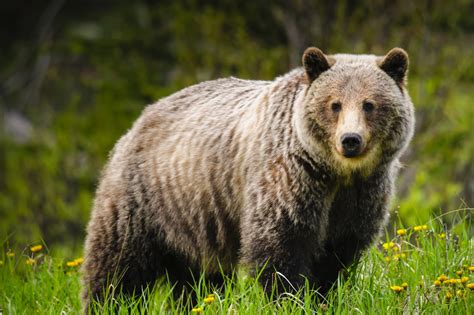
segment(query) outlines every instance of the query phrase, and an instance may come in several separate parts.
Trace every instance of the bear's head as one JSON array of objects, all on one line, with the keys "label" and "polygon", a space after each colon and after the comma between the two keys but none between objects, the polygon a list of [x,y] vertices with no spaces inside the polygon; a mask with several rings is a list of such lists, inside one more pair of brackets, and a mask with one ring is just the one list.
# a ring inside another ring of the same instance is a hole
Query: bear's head
[{"label": "bear's head", "polygon": [[296,107],[296,127],[298,135],[306,150],[324,159],[343,175],[358,172],[368,174],[379,165],[393,161],[401,154],[412,137],[414,124],[413,105],[405,87],[408,65],[408,55],[403,49],[395,48],[382,57],[370,55],[352,55],[342,54],[327,56],[316,48],[308,48],[303,55],[303,65],[308,85],[306,92]]}]

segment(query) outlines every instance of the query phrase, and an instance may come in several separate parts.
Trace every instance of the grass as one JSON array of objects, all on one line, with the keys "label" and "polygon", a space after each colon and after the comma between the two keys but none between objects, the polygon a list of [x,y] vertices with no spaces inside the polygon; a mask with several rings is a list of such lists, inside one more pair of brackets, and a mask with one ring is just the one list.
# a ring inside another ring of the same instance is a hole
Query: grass
[{"label": "grass", "polygon": [[[318,297],[317,292],[307,289],[297,294],[287,294],[278,299],[268,300],[258,282],[241,270],[226,280],[226,290],[213,290],[207,287],[202,279],[197,279],[194,287],[198,301],[192,306],[172,299],[170,286],[164,279],[145,294],[129,299],[120,295],[108,299],[104,306],[95,305],[95,312],[103,314],[163,314],[203,313],[208,314],[311,314],[318,313],[345,314],[471,314],[474,307],[474,240],[467,233],[468,224],[463,224],[466,228],[456,230],[456,234],[445,231],[440,223],[434,220],[427,225],[398,230],[393,238],[388,237],[371,248],[363,257],[349,277],[339,279],[337,284],[326,298]],[[29,248],[17,253],[6,248],[0,256],[0,309],[7,314],[80,314],[80,282],[79,267],[81,260],[66,261],[57,257],[51,257],[45,247]]]}]

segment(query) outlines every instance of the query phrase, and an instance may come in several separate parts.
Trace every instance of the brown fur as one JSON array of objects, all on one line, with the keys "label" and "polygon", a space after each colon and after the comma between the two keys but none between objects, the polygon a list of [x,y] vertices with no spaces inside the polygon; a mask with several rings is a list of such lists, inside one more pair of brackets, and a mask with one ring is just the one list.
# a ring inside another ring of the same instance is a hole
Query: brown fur
[{"label": "brown fur", "polygon": [[[303,57],[304,69],[297,69],[273,81],[250,81],[231,78],[201,83],[182,90],[147,107],[128,133],[119,140],[103,173],[94,204],[85,247],[83,302],[87,309],[91,297],[101,300],[103,291],[114,274],[124,274],[120,282],[125,292],[133,292],[167,274],[178,292],[204,269],[211,280],[219,282],[220,270],[228,274],[239,263],[260,267],[267,265],[260,280],[268,289],[274,270],[281,272],[298,288],[306,276],[315,287],[327,290],[336,278],[339,270],[353,262],[377,235],[387,220],[387,206],[391,196],[399,157],[412,137],[414,119],[412,104],[403,84],[406,73],[407,55],[399,49],[383,58],[365,55],[336,55],[328,58],[320,50],[310,49]],[[359,129],[367,146],[365,155],[349,159],[342,156],[337,150],[339,133],[346,127]],[[365,114],[360,105],[368,98],[377,106],[373,113]],[[341,113],[331,112],[330,102],[336,99],[342,104]]]}]

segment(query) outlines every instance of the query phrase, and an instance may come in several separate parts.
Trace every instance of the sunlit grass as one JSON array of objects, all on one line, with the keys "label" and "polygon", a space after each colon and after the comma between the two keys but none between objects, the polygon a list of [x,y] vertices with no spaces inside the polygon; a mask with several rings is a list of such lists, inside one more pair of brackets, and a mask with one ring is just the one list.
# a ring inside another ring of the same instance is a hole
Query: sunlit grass
[{"label": "sunlit grass", "polygon": [[[393,238],[388,236],[370,249],[362,258],[359,264],[345,277],[340,277],[337,284],[327,297],[320,297],[317,292],[307,288],[295,294],[284,294],[278,299],[272,299],[266,296],[258,282],[242,270],[226,278],[224,290],[209,287],[201,276],[192,287],[197,298],[174,300],[171,286],[164,278],[155,286],[132,298],[110,293],[117,288],[110,287],[104,304],[93,306],[94,312],[102,314],[184,314],[310,314],[317,313],[340,314],[395,314],[399,313],[452,314],[470,314],[474,308],[474,241],[465,229],[456,234],[447,231],[434,219],[428,224],[411,227],[398,227]],[[0,309],[7,314],[38,314],[81,313],[80,298],[79,266],[82,262],[81,258],[66,260],[50,256],[45,246],[35,244],[20,252],[6,247],[0,255]]]}]

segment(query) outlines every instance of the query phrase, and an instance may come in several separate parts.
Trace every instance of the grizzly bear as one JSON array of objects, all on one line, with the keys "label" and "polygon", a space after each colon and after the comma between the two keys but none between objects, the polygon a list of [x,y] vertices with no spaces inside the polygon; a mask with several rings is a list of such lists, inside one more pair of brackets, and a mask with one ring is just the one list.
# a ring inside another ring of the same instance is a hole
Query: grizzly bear
[{"label": "grizzly bear", "polygon": [[83,268],[83,304],[88,307],[92,299],[100,301],[109,282],[115,278],[124,292],[134,292],[162,277],[168,277],[178,293],[204,272],[210,281],[219,284],[223,274],[231,273],[239,263],[261,271],[259,280],[266,290],[281,286],[274,275],[281,273],[291,285],[280,289],[301,288],[307,279],[313,288],[326,292],[336,280],[339,272],[356,261],[363,251],[373,242],[387,221],[388,208],[399,166],[399,158],[412,137],[414,126],[414,108],[405,86],[408,67],[408,54],[400,48],[391,49],[385,56],[340,54],[326,55],[316,48],[308,48],[303,55],[303,66],[271,81],[256,81],[228,78],[205,82],[186,88],[147,107],[132,127],[114,147],[97,190],[85,245],[85,262]]}]

